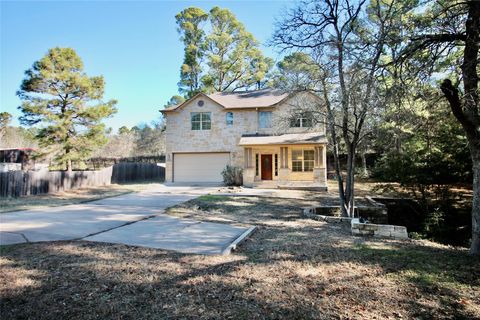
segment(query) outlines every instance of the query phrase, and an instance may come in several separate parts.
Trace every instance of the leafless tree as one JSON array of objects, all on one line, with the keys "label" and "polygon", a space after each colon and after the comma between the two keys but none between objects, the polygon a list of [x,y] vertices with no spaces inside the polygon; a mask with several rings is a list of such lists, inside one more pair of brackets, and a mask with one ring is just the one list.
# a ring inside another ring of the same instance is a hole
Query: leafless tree
[{"label": "leafless tree", "polygon": [[[308,52],[315,56],[321,70],[318,92],[324,101],[326,110],[337,179],[342,213],[346,216],[354,216],[354,184],[355,158],[358,146],[367,135],[365,128],[368,115],[377,107],[378,103],[375,99],[376,82],[382,67],[380,59],[390,32],[394,26],[391,22],[403,7],[399,5],[399,0],[386,2],[379,0],[370,1],[362,0],[330,0],[318,1],[309,0],[301,2],[284,16],[277,24],[272,43],[284,50],[299,50]],[[344,146],[347,155],[346,174],[343,178],[339,157],[340,145]]]}]

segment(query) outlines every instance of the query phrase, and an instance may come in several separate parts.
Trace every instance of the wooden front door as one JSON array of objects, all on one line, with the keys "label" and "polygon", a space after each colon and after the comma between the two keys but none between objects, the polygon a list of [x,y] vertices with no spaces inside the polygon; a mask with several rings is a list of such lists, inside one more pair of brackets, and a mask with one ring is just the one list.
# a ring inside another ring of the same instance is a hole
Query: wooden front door
[{"label": "wooden front door", "polygon": [[261,179],[264,180],[272,180],[272,156],[271,154],[269,155],[261,155]]}]

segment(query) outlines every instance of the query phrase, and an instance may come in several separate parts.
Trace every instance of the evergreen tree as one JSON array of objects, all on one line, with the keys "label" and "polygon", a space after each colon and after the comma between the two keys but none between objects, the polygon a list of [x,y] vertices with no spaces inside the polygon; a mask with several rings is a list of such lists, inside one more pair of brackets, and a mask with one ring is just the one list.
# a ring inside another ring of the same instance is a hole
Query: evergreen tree
[{"label": "evergreen tree", "polygon": [[[175,16],[181,38],[184,44],[185,55],[180,74],[179,90],[187,99],[199,92],[224,91],[234,91],[240,89],[248,89],[254,87],[258,89],[265,85],[268,73],[273,64],[273,60],[263,55],[259,48],[258,42],[237,19],[231,11],[217,7],[212,8],[208,14],[199,8],[189,7]],[[204,25],[206,21],[210,22]]]},{"label": "evergreen tree", "polygon": [[234,91],[241,88],[245,89],[255,85],[259,87],[266,74],[271,67],[273,63],[271,59],[264,57],[259,48],[258,42],[253,36],[235,16],[230,10],[215,7],[210,10],[209,16],[211,25],[211,32],[206,38],[208,72],[203,78],[204,85],[211,90],[219,92],[228,91]]},{"label": "evergreen tree", "polygon": [[274,87],[290,91],[295,90],[317,90],[320,85],[318,79],[320,78],[321,72],[320,68],[310,55],[303,52],[296,52],[284,57],[283,60],[277,63],[277,73],[274,78],[273,85]]},{"label": "evergreen tree", "polygon": [[201,71],[202,73],[201,62],[204,55],[204,41],[205,33],[202,27],[202,23],[206,21],[209,15],[200,8],[193,7],[189,7],[175,16],[178,27],[178,31],[181,35],[181,39],[184,44],[184,61],[181,67],[180,75],[181,81],[178,83],[180,92],[185,94],[189,98],[199,92],[201,84],[200,81]]},{"label": "evergreen tree", "polygon": [[93,150],[106,142],[105,133],[105,127],[102,120],[113,115],[116,111],[116,100],[105,102],[101,100],[104,94],[104,80],[102,76],[90,77],[84,73],[82,61],[73,49],[57,47],[49,50],[45,56],[33,64],[32,68],[26,71],[24,79],[17,94],[23,102],[19,108],[23,114],[20,118],[22,124],[31,126],[36,125],[40,127],[36,136],[43,153],[53,154],[55,163],[66,165],[68,171],[72,171],[72,161],[81,160],[87,158]]},{"label": "evergreen tree", "polygon": [[479,109],[480,97],[478,93],[480,66],[479,60],[480,42],[480,1],[465,1],[429,0],[417,7],[418,21],[410,35],[410,41],[399,60],[409,60],[414,63],[422,66],[425,71],[420,73],[429,79],[433,70],[445,77],[439,88],[448,102],[452,113],[463,128],[469,147],[473,170],[472,228],[472,236],[470,252],[476,255],[480,255],[480,137],[478,133],[480,129],[480,113]]},{"label": "evergreen tree", "polygon": [[177,95],[175,95],[170,98],[170,99],[164,106],[164,108],[167,108],[173,106],[178,105],[184,102],[185,100],[185,98],[181,96]]},{"label": "evergreen tree", "polygon": [[1,139],[4,135],[10,123],[12,116],[10,113],[6,112],[0,112],[0,137]]}]

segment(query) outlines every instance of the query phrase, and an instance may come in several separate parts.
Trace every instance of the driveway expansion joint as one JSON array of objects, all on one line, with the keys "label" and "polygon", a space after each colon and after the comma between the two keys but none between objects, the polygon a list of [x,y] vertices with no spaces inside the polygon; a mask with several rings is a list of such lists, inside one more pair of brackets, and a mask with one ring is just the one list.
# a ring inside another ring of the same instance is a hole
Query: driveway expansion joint
[{"label": "driveway expansion joint", "polygon": [[124,224],[110,228],[97,232],[89,234],[85,236],[79,238],[71,239],[74,240],[82,240],[88,237],[94,236],[100,234],[113,230],[120,228],[142,221],[146,220],[151,219],[158,216],[158,214],[154,214],[156,215],[152,215],[145,217],[144,217],[138,220],[132,221],[130,221]]},{"label": "driveway expansion joint", "polygon": [[16,234],[14,235],[19,235],[24,239],[26,243],[31,243],[31,241],[29,241],[29,240],[23,233],[19,232],[13,232],[7,231],[4,233]]}]

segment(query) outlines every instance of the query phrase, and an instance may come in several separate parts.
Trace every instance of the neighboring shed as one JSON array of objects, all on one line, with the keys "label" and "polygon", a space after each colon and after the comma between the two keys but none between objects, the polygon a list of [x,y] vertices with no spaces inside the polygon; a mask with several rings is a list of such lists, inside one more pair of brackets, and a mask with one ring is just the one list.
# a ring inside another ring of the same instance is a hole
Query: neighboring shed
[{"label": "neighboring shed", "polygon": [[23,170],[34,165],[33,161],[31,157],[34,150],[33,148],[9,148],[7,149],[0,149],[0,160],[2,171]]}]

